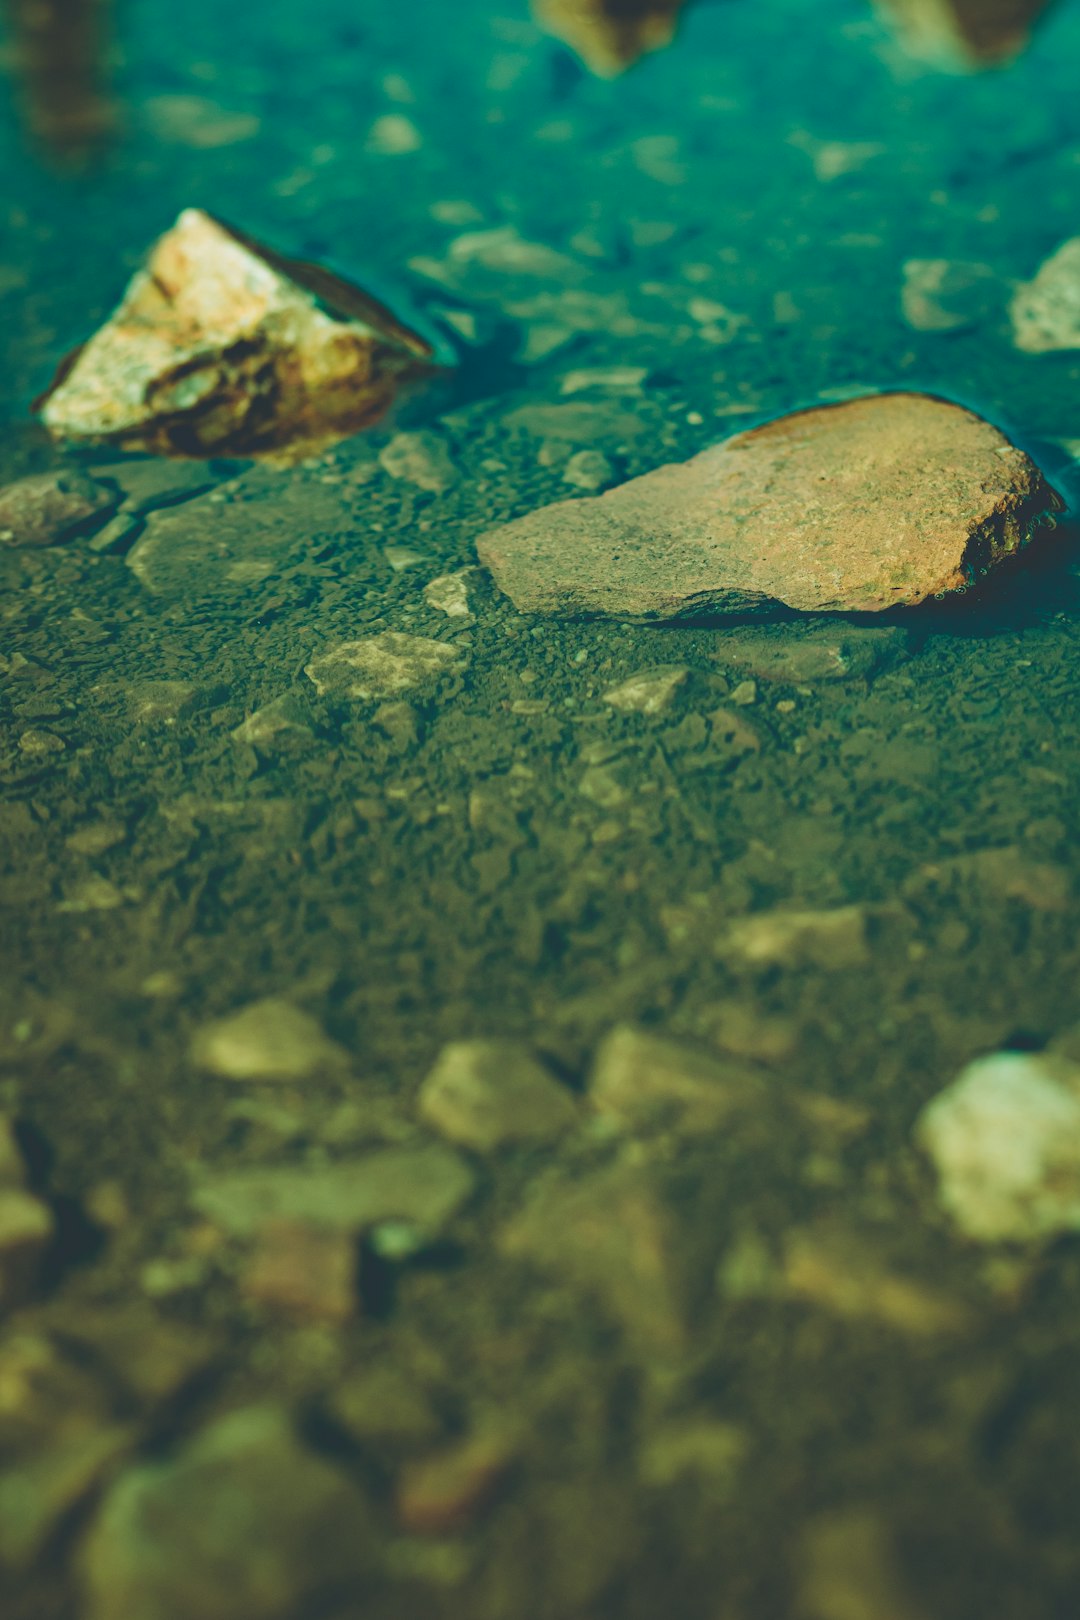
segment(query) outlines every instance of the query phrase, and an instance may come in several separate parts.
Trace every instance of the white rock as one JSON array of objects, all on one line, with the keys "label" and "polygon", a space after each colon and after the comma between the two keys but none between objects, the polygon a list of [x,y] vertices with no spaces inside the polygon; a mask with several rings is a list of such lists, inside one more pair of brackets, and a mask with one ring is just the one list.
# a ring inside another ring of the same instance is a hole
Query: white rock
[{"label": "white rock", "polygon": [[622,712],[634,712],[653,715],[669,707],[678,689],[687,679],[690,670],[685,666],[661,666],[635,673],[617,686],[603,693],[603,702]]},{"label": "white rock", "polygon": [[592,492],[598,491],[610,485],[616,476],[610,461],[599,450],[583,449],[570,456],[563,471],[563,482],[577,488]]},{"label": "white rock", "polygon": [[1031,354],[1080,348],[1080,235],[1066,241],[1043,263],[1033,280],[1017,288],[1011,307],[1014,341],[1018,348]]},{"label": "white rock", "polygon": [[779,909],[750,915],[733,921],[721,943],[721,953],[743,959],[747,964],[832,969],[858,966],[867,960],[866,920],[862,909],[855,905],[815,911]]},{"label": "white rock", "polygon": [[458,573],[440,575],[428,582],[423,591],[423,595],[429,606],[453,618],[470,617],[466,570]]},{"label": "white rock", "polygon": [[443,493],[456,482],[458,474],[444,443],[437,435],[427,431],[399,432],[380,452],[379,461],[386,472],[392,477],[433,493]]},{"label": "white rock", "polygon": [[477,1039],[448,1043],[421,1087],[417,1106],[421,1118],[449,1140],[485,1153],[514,1142],[551,1139],[562,1133],[577,1117],[572,1096],[522,1044],[511,1040]]},{"label": "white rock", "polygon": [[1080,1228],[1080,1066],[1055,1056],[1002,1052],[975,1061],[923,1109],[916,1124],[915,1137],[933,1161],[938,1174],[940,1202],[966,1236],[985,1242],[1040,1239]]},{"label": "white rock", "polygon": [[1001,296],[993,271],[985,264],[939,259],[911,259],[903,265],[903,282],[901,292],[901,308],[906,323],[917,331],[954,331],[977,324]]},{"label": "white rock", "polygon": [[287,1001],[267,997],[223,1018],[209,1023],[196,1033],[192,1054],[198,1066],[229,1080],[287,1082],[306,1079],[322,1070],[340,1068],[346,1056],[342,1048],[328,1038],[313,1018]]},{"label": "white rock", "polygon": [[376,700],[397,695],[405,691],[433,686],[459,662],[459,654],[453,646],[433,639],[387,631],[368,637],[342,643],[305,665],[305,672],[319,694],[363,700]]}]

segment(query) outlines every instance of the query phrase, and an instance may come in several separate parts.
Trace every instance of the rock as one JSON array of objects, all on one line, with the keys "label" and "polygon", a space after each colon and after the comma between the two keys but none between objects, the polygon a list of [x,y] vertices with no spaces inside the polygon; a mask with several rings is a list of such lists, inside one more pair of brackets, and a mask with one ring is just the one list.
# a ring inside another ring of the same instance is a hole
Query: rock
[{"label": "rock", "polygon": [[842,1318],[875,1321],[917,1339],[962,1331],[970,1322],[966,1307],[943,1292],[895,1270],[876,1244],[861,1233],[829,1224],[790,1231],[784,1243],[784,1281],[789,1292]]},{"label": "rock", "polygon": [[620,394],[638,394],[649,375],[648,368],[639,366],[610,366],[598,368],[579,368],[566,373],[560,384],[560,393],[565,396],[587,391],[599,391]]},{"label": "rock", "polygon": [[312,733],[304,707],[292,693],[285,693],[252,712],[230,734],[235,741],[260,750],[272,749],[291,737],[310,737]]},{"label": "rock", "polygon": [[18,547],[39,548],[53,545],[99,527],[115,509],[119,501],[118,491],[78,472],[60,471],[21,479],[0,489],[0,542]]},{"label": "rock", "polygon": [[911,52],[945,67],[982,67],[1008,60],[1025,48],[1033,25],[1049,0],[959,0],[884,0],[878,0],[883,10],[895,19]]},{"label": "rock", "polygon": [[592,492],[599,491],[614,482],[615,472],[608,458],[601,451],[585,449],[572,454],[564,465],[562,476],[563,482],[577,488]]},{"label": "rock", "polygon": [[673,39],[683,0],[533,0],[534,13],[541,26],[571,47],[592,72],[602,77],[615,77],[648,52],[664,47]]},{"label": "rock", "polygon": [[515,1448],[508,1434],[480,1433],[468,1436],[435,1453],[405,1465],[399,1477],[396,1494],[396,1512],[401,1528],[412,1534],[445,1536],[466,1529],[493,1501],[514,1460]]},{"label": "rock", "polygon": [[418,1092],[418,1111],[422,1120],[449,1140],[484,1153],[515,1143],[553,1140],[575,1122],[577,1112],[572,1096],[520,1042],[502,1039],[472,1039],[447,1044]]},{"label": "rock", "polygon": [[904,319],[914,330],[926,332],[958,331],[978,324],[991,313],[1001,298],[1000,285],[991,268],[983,264],[939,259],[931,260],[912,259],[904,262],[901,295],[901,307]]},{"label": "rock", "polygon": [[865,911],[857,905],[819,911],[778,909],[752,915],[732,921],[719,943],[718,950],[723,957],[739,959],[751,966],[811,967],[823,970],[839,970],[863,965],[869,958]]},{"label": "rock", "polygon": [[433,433],[424,431],[398,433],[380,452],[379,461],[386,472],[394,479],[410,483],[423,490],[438,494],[446,491],[457,481],[458,473],[442,440]]},{"label": "rock", "polygon": [[357,1303],[358,1249],[351,1233],[295,1219],[272,1219],[260,1226],[253,1254],[245,1262],[240,1283],[245,1297],[282,1315],[308,1321],[343,1322],[355,1314]]},{"label": "rock", "polygon": [[345,1051],[327,1037],[312,1017],[287,1001],[268,997],[199,1029],[191,1048],[196,1065],[223,1078],[238,1081],[289,1082],[308,1079],[322,1071],[339,1069],[348,1061]]},{"label": "rock", "polygon": [[357,640],[343,642],[326,653],[313,658],[304,670],[320,696],[369,701],[392,697],[405,691],[423,692],[434,687],[460,664],[460,651],[451,644],[428,638],[388,631]]},{"label": "rock", "polygon": [[118,486],[122,495],[122,511],[134,517],[145,517],[149,512],[179,504],[211,489],[218,480],[205,468],[196,463],[154,458],[134,457],[94,466],[94,475]]},{"label": "rock", "polygon": [[0,1567],[22,1571],[27,1570],[41,1554],[57,1526],[85,1500],[132,1443],[132,1430],[120,1425],[99,1428],[88,1423],[77,1433],[56,1437],[35,1449],[35,1454],[19,1465],[7,1458],[0,1479]]},{"label": "rock", "polygon": [[654,715],[670,707],[677,692],[690,675],[687,666],[659,666],[638,672],[603,694],[603,701],[620,712]]},{"label": "rock", "polygon": [[424,1238],[436,1237],[471,1196],[475,1180],[466,1162],[449,1148],[432,1143],[414,1147],[403,1146],[381,1149],[355,1160],[340,1160],[310,1169],[302,1166],[256,1167],[205,1175],[194,1186],[191,1198],[194,1209],[234,1237],[251,1237],[270,1222],[284,1220],[303,1222],[330,1230],[361,1234],[382,1222],[397,1221],[412,1225]]},{"label": "rock", "polygon": [[720,664],[746,670],[759,680],[794,685],[870,678],[901,660],[908,653],[909,637],[901,627],[873,628],[814,626],[805,628],[797,624],[783,624],[754,630],[740,629],[728,632],[719,640],[714,655]]},{"label": "rock", "polygon": [[1033,280],[1017,288],[1011,307],[1014,343],[1028,354],[1080,349],[1080,235],[1066,241],[1042,264]]},{"label": "rock", "polygon": [[333,1418],[360,1444],[428,1445],[438,1437],[441,1425],[428,1391],[416,1380],[409,1378],[400,1366],[378,1363],[362,1367],[334,1386],[330,1402]]},{"label": "rock", "polygon": [[984,1242],[1041,1240],[1063,1232],[1080,1230],[1080,1066],[1054,1054],[999,1052],[974,1061],[921,1111],[916,1124],[916,1139],[933,1161],[938,1177],[940,1202],[967,1237]]},{"label": "rock", "polygon": [[679,1361],[687,1346],[685,1283],[676,1229],[647,1172],[632,1165],[616,1165],[576,1181],[566,1177],[546,1184],[500,1234],[500,1249],[509,1257],[529,1261],[586,1296],[596,1298],[624,1330],[633,1353],[648,1365],[669,1366]]},{"label": "rock", "polygon": [[730,1061],[721,1061],[624,1023],[613,1028],[597,1048],[589,1077],[588,1100],[598,1114],[622,1127],[631,1129],[670,1124],[673,1119],[693,1129],[716,1124],[737,1107],[762,1096],[765,1088],[748,1070]]},{"label": "rock", "polygon": [[366,1500],[343,1474],[301,1445],[284,1410],[274,1406],[255,1406],[233,1411],[200,1432],[173,1457],[150,1461],[128,1471],[110,1488],[90,1528],[80,1559],[88,1620],[280,1620],[321,1607],[326,1593],[350,1591],[367,1578],[373,1562],[373,1534]]},{"label": "rock", "polygon": [[471,616],[467,583],[469,569],[455,573],[441,575],[429,581],[423,590],[423,596],[428,605],[452,618],[467,618]]},{"label": "rock", "polygon": [[1032,462],[993,426],[959,407],[924,395],[897,393],[799,412],[738,435],[682,464],[667,465],[600,496],[560,502],[481,536],[477,551],[498,585],[522,612],[602,615],[627,619],[670,619],[691,613],[743,613],[775,600],[804,611],[880,611],[965,588],[1001,558],[1021,548],[1046,516],[1063,506]]},{"label": "rock", "polygon": [[117,310],[95,336],[67,362],[40,404],[45,423],[55,434],[108,440],[121,446],[189,456],[257,455],[286,449],[302,454],[372,423],[384,414],[405,381],[433,361],[433,349],[368,295],[320,268],[284,259],[197,209],[187,209],[152,248],[146,266],[133,277]]}]

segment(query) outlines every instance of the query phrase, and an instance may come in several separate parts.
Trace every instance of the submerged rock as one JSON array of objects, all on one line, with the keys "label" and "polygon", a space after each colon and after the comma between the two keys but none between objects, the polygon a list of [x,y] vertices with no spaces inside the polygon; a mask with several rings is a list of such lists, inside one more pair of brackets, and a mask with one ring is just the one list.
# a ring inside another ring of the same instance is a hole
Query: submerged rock
[{"label": "submerged rock", "polygon": [[684,0],[533,0],[534,13],[542,26],[571,47],[594,73],[603,77],[615,77],[646,53],[668,45],[672,40]]},{"label": "submerged rock", "polygon": [[683,463],[664,466],[598,497],[562,501],[484,535],[478,542],[479,557],[520,611],[556,614],[593,614],[629,619],[671,619],[693,613],[742,613],[776,601],[804,611],[881,611],[965,588],[995,563],[1023,546],[1039,523],[1063,504],[1034,464],[992,425],[955,405],[924,395],[896,393],[799,412],[738,435]]},{"label": "submerged rock", "polygon": [[305,672],[320,696],[368,701],[391,697],[405,691],[430,689],[460,664],[460,653],[454,646],[434,639],[389,631],[343,643],[305,665]]},{"label": "submerged rock", "polygon": [[367,1503],[350,1479],[299,1443],[285,1410],[272,1405],[235,1410],[197,1434],[175,1457],[151,1461],[126,1472],[109,1491],[90,1530],[81,1561],[89,1620],[276,1620],[322,1608],[327,1593],[353,1591],[373,1565],[373,1543]]},{"label": "submerged rock", "polygon": [[941,1204],[966,1235],[981,1241],[1037,1240],[1080,1229],[1080,1066],[1056,1055],[999,1052],[973,1062],[920,1112],[915,1135],[936,1166]]},{"label": "submerged rock", "polygon": [[504,1039],[477,1039],[447,1044],[420,1089],[417,1108],[422,1119],[447,1139],[484,1153],[517,1142],[552,1140],[575,1122],[576,1111],[572,1096],[521,1043]]},{"label": "submerged rock", "polygon": [[109,440],[121,446],[187,456],[250,455],[291,449],[304,452],[371,424],[386,412],[403,382],[433,360],[433,349],[366,293],[318,267],[284,259],[198,209],[187,209],[153,247],[145,267],[135,274],[119,307],[95,336],[69,360],[41,402],[43,421],[58,435]]},{"label": "submerged rock", "polygon": [[1044,262],[1031,282],[1022,285],[1016,290],[1011,309],[1015,345],[1024,352],[1037,353],[1080,349],[1080,235],[1066,241]]},{"label": "submerged rock", "polygon": [[895,19],[911,52],[945,66],[978,67],[1003,62],[1019,53],[1027,44],[1031,29],[1049,0],[879,0],[883,10]]},{"label": "submerged rock", "polygon": [[92,530],[104,522],[120,501],[119,492],[81,473],[62,471],[24,478],[0,489],[0,543],[27,548],[47,547],[64,541],[81,532]]},{"label": "submerged rock", "polygon": [[680,687],[687,681],[690,672],[687,666],[659,666],[633,674],[622,682],[604,692],[602,701],[621,712],[655,715],[670,707]]},{"label": "submerged rock", "polygon": [[325,1035],[318,1023],[308,1014],[288,1002],[277,998],[265,998],[204,1026],[195,1037],[192,1054],[199,1067],[226,1079],[238,1081],[288,1082],[307,1079],[322,1071],[340,1069],[346,1059],[345,1051]]}]

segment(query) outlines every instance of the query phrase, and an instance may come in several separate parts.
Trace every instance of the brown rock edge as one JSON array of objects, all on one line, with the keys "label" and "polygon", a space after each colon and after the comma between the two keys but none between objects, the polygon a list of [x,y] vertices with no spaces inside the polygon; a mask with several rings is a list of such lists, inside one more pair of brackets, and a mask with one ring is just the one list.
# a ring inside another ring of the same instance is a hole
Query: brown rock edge
[{"label": "brown rock edge", "polygon": [[667,46],[673,39],[679,15],[685,0],[533,0],[534,14],[542,27],[571,47],[593,73],[601,77],[615,77],[646,53]]},{"label": "brown rock edge", "polygon": [[600,496],[558,502],[480,537],[476,549],[500,588],[525,612],[657,621],[704,613],[743,613],[773,602],[815,612],[877,612],[965,589],[1002,558],[1019,550],[1063,503],[1031,460],[989,423],[959,406],[926,395],[893,392],[793,413],[733,437],[684,463],[666,465]]},{"label": "brown rock edge", "polygon": [[320,267],[283,258],[199,209],[187,209],[156,243],[106,324],[63,364],[54,384],[37,404],[49,429],[62,436],[109,440],[123,447],[184,456],[281,454],[287,447],[301,455],[371,424],[386,412],[405,380],[434,363],[431,346],[363,291]]}]

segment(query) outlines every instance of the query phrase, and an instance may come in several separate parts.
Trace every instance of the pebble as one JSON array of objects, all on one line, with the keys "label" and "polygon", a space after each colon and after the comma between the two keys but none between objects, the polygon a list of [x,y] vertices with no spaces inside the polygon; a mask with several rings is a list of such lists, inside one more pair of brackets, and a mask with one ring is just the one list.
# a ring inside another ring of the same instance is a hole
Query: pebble
[{"label": "pebble", "polygon": [[1015,293],[1011,307],[1014,342],[1019,349],[1032,354],[1080,349],[1080,235],[1066,241],[1043,263],[1032,281],[1021,285]]},{"label": "pebble", "polygon": [[235,741],[257,749],[267,749],[278,746],[292,737],[312,736],[305,709],[293,693],[285,693],[254,711],[229,734]]},{"label": "pebble", "polygon": [[665,466],[601,495],[560,502],[480,536],[477,554],[520,611],[564,615],[593,614],[629,619],[670,619],[689,612],[743,612],[774,600],[804,611],[881,611],[967,587],[988,566],[1024,545],[1041,520],[1062,505],[1033,463],[993,426],[959,407],[924,395],[898,393],[861,398],[784,417],[717,445],[686,463]]},{"label": "pebble", "polygon": [[965,1235],[979,1242],[1037,1241],[1080,1229],[1080,1065],[1053,1054],[998,1052],[974,1061],[921,1111],[915,1126],[916,1139],[935,1164],[941,1205]]},{"label": "pebble", "polygon": [[54,545],[100,525],[118,505],[119,495],[115,489],[78,472],[58,471],[21,479],[0,489],[0,542],[16,547],[39,548]]},{"label": "pebble", "polygon": [[744,670],[761,681],[793,685],[866,679],[897,663],[909,650],[910,638],[901,627],[846,627],[839,629],[826,625],[790,625],[731,631],[718,638],[714,656],[722,664]]},{"label": "pebble", "polygon": [[391,631],[341,643],[326,653],[313,657],[304,669],[320,696],[369,701],[395,696],[403,691],[428,691],[459,666],[461,654],[455,646],[437,640]]},{"label": "pebble", "polygon": [[423,1121],[451,1141],[484,1154],[518,1142],[554,1140],[574,1123],[578,1114],[572,1096],[533,1055],[523,1043],[505,1039],[473,1039],[446,1044],[421,1087],[418,1098],[418,1114]]},{"label": "pebble", "polygon": [[869,959],[865,911],[853,905],[824,910],[778,909],[750,915],[731,922],[718,944],[719,953],[724,957],[739,959],[751,966],[811,967],[823,970],[836,970],[861,966]]},{"label": "pebble", "polygon": [[614,482],[616,475],[612,464],[601,451],[584,449],[572,454],[563,466],[562,481],[578,489],[594,492],[607,487]]},{"label": "pebble", "polygon": [[940,259],[912,259],[904,262],[901,294],[901,309],[906,323],[918,332],[944,332],[959,331],[976,325],[991,315],[1002,299],[1001,285],[989,265]]},{"label": "pebble", "polygon": [[338,1070],[347,1062],[347,1053],[327,1036],[314,1018],[285,1000],[271,997],[257,1001],[223,1018],[211,1022],[198,1031],[192,1045],[192,1056],[199,1067],[231,1081],[288,1082],[310,1079],[320,1072]]},{"label": "pebble", "polygon": [[259,1227],[253,1252],[247,1257],[241,1275],[241,1290],[247,1299],[278,1314],[303,1321],[344,1322],[355,1314],[357,1306],[358,1251],[352,1233],[295,1219],[281,1218],[267,1221]]},{"label": "pebble", "polygon": [[459,475],[443,440],[430,431],[399,432],[380,452],[378,459],[384,470],[394,479],[412,484],[416,487],[439,495],[455,485]]},{"label": "pebble", "polygon": [[129,1469],[110,1487],[90,1527],[79,1558],[87,1620],[283,1620],[300,1612],[313,1613],[328,1588],[348,1588],[369,1577],[375,1557],[369,1504],[346,1475],[302,1445],[284,1408],[268,1405],[241,1408],[217,1419],[171,1456],[150,1460]]},{"label": "pebble", "polygon": [[593,1058],[587,1091],[588,1101],[597,1114],[621,1128],[635,1130],[678,1121],[693,1128],[715,1125],[735,1108],[764,1095],[763,1085],[747,1068],[729,1060],[721,1060],[627,1024],[619,1024],[604,1037]]},{"label": "pebble", "polygon": [[687,666],[658,666],[634,673],[618,685],[607,690],[603,695],[602,701],[621,712],[654,715],[670,708],[680,687],[684,685],[690,673]]},{"label": "pebble", "polygon": [[423,589],[423,597],[429,606],[452,618],[467,618],[471,615],[467,582],[470,570],[463,570],[457,573],[440,575],[428,582]]},{"label": "pebble", "polygon": [[684,0],[637,0],[630,6],[610,0],[533,0],[533,8],[537,19],[545,29],[568,45],[595,75],[605,78],[615,77],[645,54],[670,44]]},{"label": "pebble", "polygon": [[307,1223],[327,1229],[359,1234],[383,1222],[398,1221],[411,1225],[425,1240],[437,1236],[468,1200],[474,1189],[474,1174],[460,1155],[439,1143],[386,1148],[358,1157],[309,1168],[304,1166],[253,1167],[198,1176],[190,1196],[193,1207],[221,1230],[240,1238],[255,1236],[269,1222],[285,1220]]},{"label": "pebble", "polygon": [[579,368],[566,373],[560,384],[560,393],[565,396],[592,390],[625,394],[639,393],[649,374],[648,368],[633,366],[610,366],[595,368]]}]

